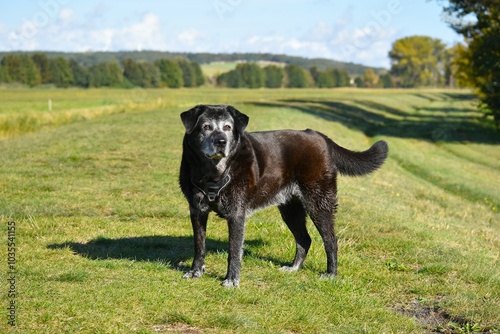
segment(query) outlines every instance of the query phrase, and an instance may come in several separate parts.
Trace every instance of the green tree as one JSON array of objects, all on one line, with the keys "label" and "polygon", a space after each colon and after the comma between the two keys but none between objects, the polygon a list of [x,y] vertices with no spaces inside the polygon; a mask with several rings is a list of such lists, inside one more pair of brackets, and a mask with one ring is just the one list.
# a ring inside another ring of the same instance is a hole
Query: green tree
[{"label": "green tree", "polygon": [[200,86],[204,84],[205,82],[205,78],[202,71],[201,66],[196,62],[191,62],[191,65],[193,69],[196,78],[195,80],[196,86]]},{"label": "green tree", "polygon": [[266,83],[266,71],[259,66],[258,64],[254,63],[239,63],[235,69],[225,73],[221,74],[217,79],[218,85],[233,88],[256,88],[263,87]]},{"label": "green tree", "polygon": [[316,86],[320,87],[318,81],[319,83],[319,80],[320,72],[317,66],[313,66],[309,68],[309,72],[311,76],[314,81],[315,85]]},{"label": "green tree", "polygon": [[58,58],[52,59],[49,62],[51,77],[50,83],[54,84],[58,87],[68,87],[72,85],[74,81],[74,77],[69,62],[65,58],[59,57]]},{"label": "green tree", "polygon": [[148,62],[140,62],[139,65],[140,70],[142,74],[142,81],[140,85],[141,87],[146,88],[155,88],[160,87],[161,76],[159,68],[153,64]]},{"label": "green tree", "polygon": [[270,88],[278,88],[282,87],[283,78],[284,76],[284,72],[282,68],[274,65],[269,65],[263,68],[265,75],[265,87]]},{"label": "green tree", "polygon": [[320,88],[324,88],[345,87],[350,85],[350,77],[347,71],[331,67],[321,71],[315,66],[314,66],[309,69],[309,78],[306,73],[306,87],[314,86],[314,85]]},{"label": "green tree", "polygon": [[335,81],[333,75],[333,71],[331,70],[327,70],[325,71],[321,71],[317,73],[317,78],[316,83],[317,87],[322,88],[331,88],[335,87]]},{"label": "green tree", "polygon": [[104,62],[94,65],[89,68],[90,75],[90,79],[89,84],[93,87],[114,87],[122,85],[124,79],[122,71],[116,61],[110,62]]},{"label": "green tree", "polygon": [[499,130],[500,128],[500,7],[497,0],[449,0],[444,10],[454,19],[449,22],[451,27],[457,32],[463,35],[468,43],[468,50],[461,55],[467,59],[470,66],[465,75],[470,80],[476,91],[478,97],[489,114],[493,115]]},{"label": "green tree", "polygon": [[31,86],[35,86],[41,84],[42,81],[40,72],[38,68],[30,56],[26,55],[7,54],[3,58],[1,63],[5,68],[8,76],[12,81]]},{"label": "green tree", "polygon": [[90,81],[90,75],[89,70],[85,67],[81,65],[75,60],[73,60],[73,59],[69,61],[69,65],[73,74],[73,78],[74,78],[73,84],[76,86],[85,88],[89,87]]},{"label": "green tree", "polygon": [[296,65],[292,64],[285,67],[285,71],[287,78],[287,83],[286,87],[291,88],[305,88],[310,86],[312,82],[312,78],[308,79],[305,70]]},{"label": "green tree", "polygon": [[160,59],[155,62],[155,64],[158,68],[160,72],[160,86],[172,88],[179,88],[184,86],[183,78],[183,73],[178,63],[172,60],[166,59]]},{"label": "green tree", "polygon": [[126,58],[121,61],[123,68],[123,77],[131,83],[136,86],[142,87],[143,81],[143,72],[140,67],[138,63],[133,59],[129,58]]},{"label": "green tree", "polygon": [[231,70],[231,71],[221,74],[217,79],[217,83],[219,86],[233,88],[239,88],[244,87],[244,82],[240,72],[235,70]]},{"label": "green tree", "polygon": [[391,77],[390,73],[384,73],[379,76],[379,82],[381,87],[384,88],[391,88],[394,86],[392,76]]},{"label": "green tree", "polygon": [[351,79],[349,74],[346,70],[342,69],[334,69],[333,71],[334,79],[335,83],[334,84],[335,87],[346,87],[350,86],[350,83]]},{"label": "green tree", "polygon": [[259,88],[264,86],[265,82],[265,73],[259,65],[255,63],[242,63],[237,65],[235,71],[239,72],[241,77],[243,81],[243,87],[250,88]]},{"label": "green tree", "polygon": [[45,84],[52,83],[52,77],[50,60],[49,59],[45,53],[37,52],[31,56],[32,59],[38,68],[40,72],[41,76],[42,84]]},{"label": "green tree", "polygon": [[356,77],[354,80],[354,85],[358,88],[362,88],[363,86],[363,81],[361,77]]},{"label": "green tree", "polygon": [[12,80],[9,75],[5,66],[0,65],[0,83],[8,83],[12,81]]},{"label": "green tree", "polygon": [[195,70],[191,64],[191,62],[186,59],[182,58],[181,58],[176,59],[176,60],[182,72],[183,76],[184,87],[196,87],[197,79],[196,73]]},{"label": "green tree", "polygon": [[442,82],[443,62],[443,54],[445,46],[440,40],[425,36],[412,36],[396,40],[393,45],[389,55],[391,62],[391,74],[398,78],[399,85],[403,87],[436,86]]},{"label": "green tree", "polygon": [[127,58],[122,60],[123,72],[123,77],[127,80],[133,85],[145,88],[152,88],[160,86],[161,76],[160,71],[158,67],[148,62],[140,61],[142,62],[137,62],[131,58]]}]

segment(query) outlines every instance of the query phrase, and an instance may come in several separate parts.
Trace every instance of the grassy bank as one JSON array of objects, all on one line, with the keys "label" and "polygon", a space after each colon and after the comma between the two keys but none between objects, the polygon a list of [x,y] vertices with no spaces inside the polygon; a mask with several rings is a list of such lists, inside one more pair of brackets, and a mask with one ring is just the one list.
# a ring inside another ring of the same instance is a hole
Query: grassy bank
[{"label": "grassy bank", "polygon": [[[239,90],[211,89],[189,90],[5,90],[0,90],[0,152],[0,216],[5,246],[8,237],[7,222],[15,222],[16,264],[16,297],[9,298],[7,250],[4,246],[1,331],[11,330],[21,333],[172,333],[423,333],[433,331],[452,333],[480,331],[494,333],[500,332],[499,207],[500,139],[491,122],[475,112],[473,99],[465,92],[450,91],[312,90]],[[183,130],[178,114],[198,103],[231,103],[250,116],[249,131],[285,128],[312,128],[323,132],[343,146],[361,151],[380,138],[389,142],[391,152],[385,166],[375,174],[362,178],[340,178],[337,229],[339,236],[339,278],[330,282],[318,278],[325,269],[325,257],[321,239],[311,223],[307,224],[314,242],[302,271],[286,274],[277,269],[292,260],[294,253],[293,238],[274,207],[260,212],[248,219],[240,289],[224,289],[218,285],[225,272],[227,257],[227,226],[223,220],[211,216],[208,228],[207,274],[199,280],[185,280],[181,278],[192,262],[192,236],[188,209],[177,185]],[[7,305],[15,300],[17,326],[13,329],[7,322]],[[9,125],[24,117],[36,119],[30,127]],[[49,97],[54,107],[50,113],[47,107]]]}]

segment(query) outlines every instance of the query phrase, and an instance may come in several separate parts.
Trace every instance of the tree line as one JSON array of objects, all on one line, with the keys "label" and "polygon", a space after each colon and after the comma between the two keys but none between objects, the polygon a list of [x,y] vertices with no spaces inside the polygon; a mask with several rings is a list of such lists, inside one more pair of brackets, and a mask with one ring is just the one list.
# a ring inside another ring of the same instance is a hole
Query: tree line
[{"label": "tree line", "polygon": [[[259,53],[206,53],[172,52],[146,50],[142,51],[119,51],[115,52],[107,51],[85,52],[59,52],[49,51],[43,52],[50,58],[62,57],[69,60],[72,59],[84,66],[89,67],[104,62],[108,62],[116,60],[120,63],[125,59],[131,58],[137,61],[144,61],[153,63],[159,59],[174,59],[183,58],[201,64],[207,64],[217,62],[246,62],[251,63],[264,61],[270,63],[294,64],[307,69],[315,66],[322,70],[332,67],[345,70],[353,76],[361,76],[368,67],[364,65],[338,61],[322,58],[306,58],[279,54]],[[6,54],[11,54],[12,52],[5,53],[0,51],[0,59]],[[373,68],[378,74],[383,68]],[[23,52],[21,53],[31,55],[36,52]]]},{"label": "tree line", "polygon": [[[167,87],[171,88],[190,87],[197,87],[205,84],[206,80],[198,63],[183,58],[171,59],[158,59],[153,62],[135,60],[131,58],[123,58],[120,63],[115,60],[105,61],[88,66],[82,64],[73,59],[68,59],[61,56],[50,58],[44,53],[37,52],[32,54],[5,54],[0,62],[0,83],[19,83],[33,87],[40,85],[53,85],[57,87],[119,87],[126,88],[139,87],[148,88]],[[257,63],[244,63],[238,64],[234,70],[224,73],[213,79],[214,83],[220,87],[241,88],[258,88],[262,87],[273,88],[301,88],[316,87],[323,88],[346,87],[354,85],[350,75],[346,70],[331,67],[321,71],[314,65],[307,70],[294,64],[261,66]],[[355,84],[360,87],[391,87],[391,85],[377,85],[378,77],[373,69],[368,69],[363,76],[356,79]]]},{"label": "tree line", "polygon": [[[345,87],[376,88],[455,87],[469,87],[473,85],[474,76],[470,74],[470,62],[467,57],[468,48],[460,43],[448,49],[441,40],[425,36],[408,36],[395,41],[388,55],[391,61],[391,69],[376,72],[373,68],[366,68],[364,73],[353,78],[345,69],[331,67],[323,69],[313,66],[307,69],[294,64],[283,64],[262,66],[255,62],[240,62],[235,69],[221,74],[211,81],[220,87],[241,88],[307,88],[311,87],[326,88]],[[86,66],[74,60],[59,56],[50,59],[45,53],[37,52],[32,54],[5,54],[0,63],[0,83],[19,83],[31,86],[50,84],[60,87],[140,87],[147,88],[166,87],[173,88],[202,86],[206,80],[198,63],[184,58],[169,59],[169,58],[158,59],[152,62],[130,58],[123,58],[120,63],[116,60],[105,61],[92,65]]]},{"label": "tree line", "polygon": [[432,87],[473,87],[478,77],[470,74],[470,62],[467,57],[468,47],[462,44],[457,44],[448,48],[445,43],[438,39],[427,36],[410,36],[396,40],[388,54],[391,65],[390,70],[380,70],[376,71],[372,68],[366,68],[362,74],[352,78],[346,70],[332,67],[321,70],[314,65],[307,70],[295,64],[289,64],[285,66],[270,65],[262,67],[255,63],[240,63],[234,70],[224,73],[217,78],[217,84],[220,86],[237,88],[241,87],[248,88],[266,87],[271,88],[283,87],[288,88],[304,88],[311,87],[328,88],[352,86],[362,88],[409,88]]},{"label": "tree line", "polygon": [[351,81],[348,71],[334,68],[329,68],[323,71],[318,70],[318,68],[314,66],[307,70],[300,67],[294,64],[289,64],[285,66],[273,65],[261,66],[256,63],[239,63],[235,69],[218,76],[216,80],[217,85],[224,87],[237,88],[258,88],[262,87],[271,88],[301,88],[318,87],[322,88],[345,87],[351,85]]},{"label": "tree line", "polygon": [[346,70],[332,67],[321,70],[314,65],[307,70],[295,64],[281,65],[273,65],[261,66],[256,63],[239,63],[235,69],[224,73],[218,76],[216,80],[217,85],[222,87],[237,88],[258,88],[262,87],[271,88],[310,88],[314,87],[321,88],[351,87],[368,88],[390,88],[394,87],[394,80],[390,73],[386,71],[378,75],[373,68],[366,69],[363,75],[353,78]]},{"label": "tree line", "polygon": [[145,88],[168,87],[172,88],[187,87],[196,87],[204,84],[205,80],[201,68],[198,63],[181,58],[175,59],[158,59],[153,63],[142,61],[138,61],[128,58],[122,60],[120,65],[117,61],[101,62],[91,66],[84,66],[73,59],[69,60],[63,57],[50,58],[44,53],[38,52],[31,55],[23,54],[5,54],[0,63],[0,83],[18,83],[27,85],[31,87],[44,84],[50,84],[60,87],[68,87],[73,86],[86,88],[91,87],[141,87]]},{"label": "tree line", "polygon": [[[410,36],[395,41],[389,54],[392,68],[388,71],[366,68],[363,74],[353,78],[345,69],[331,67],[322,69],[316,66],[306,69],[296,64],[285,64],[261,66],[255,62],[240,62],[235,69],[213,78],[213,83],[221,87],[242,88],[257,88],[261,87],[274,88],[306,88],[310,87],[329,88],[352,86],[366,88],[389,88],[440,87],[471,86],[469,76],[464,75],[468,70],[468,63],[464,61],[465,47],[460,44],[448,49],[441,40],[425,36]],[[58,87],[141,87],[145,88],[166,87],[172,88],[187,87],[197,87],[204,84],[206,80],[198,63],[184,58],[160,58],[152,62],[130,58],[124,58],[119,62],[115,60],[105,61],[86,66],[76,60],[59,56],[52,58],[41,52],[29,54],[5,54],[0,63],[0,83],[14,82],[34,86],[45,84],[52,84]]]}]

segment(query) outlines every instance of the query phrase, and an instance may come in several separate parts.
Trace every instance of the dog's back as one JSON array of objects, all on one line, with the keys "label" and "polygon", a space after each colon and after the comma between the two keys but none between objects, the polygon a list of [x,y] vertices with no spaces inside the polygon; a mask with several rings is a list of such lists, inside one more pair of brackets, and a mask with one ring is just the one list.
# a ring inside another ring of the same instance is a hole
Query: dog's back
[{"label": "dog's back", "polygon": [[264,168],[269,167],[265,162],[271,160],[280,167],[286,163],[286,167],[297,172],[307,173],[312,176],[316,175],[313,170],[321,168],[325,171],[329,171],[333,166],[340,174],[352,176],[361,176],[373,172],[383,164],[388,155],[388,144],[384,141],[378,141],[367,150],[360,152],[352,151],[342,147],[323,134],[313,130],[308,129],[303,131],[289,130],[283,130],[246,133],[247,137],[251,142],[260,166]]}]

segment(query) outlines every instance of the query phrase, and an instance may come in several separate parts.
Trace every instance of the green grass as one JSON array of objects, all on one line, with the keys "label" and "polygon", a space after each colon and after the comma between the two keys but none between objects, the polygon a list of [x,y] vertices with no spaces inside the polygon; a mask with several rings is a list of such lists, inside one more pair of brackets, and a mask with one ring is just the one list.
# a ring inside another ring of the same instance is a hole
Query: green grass
[{"label": "green grass", "polygon": [[221,74],[227,72],[228,72],[236,68],[237,64],[236,62],[215,62],[217,63],[203,64],[201,66],[202,70],[205,76],[209,77],[210,78],[216,77]]},{"label": "green grass", "polygon": [[[14,132],[4,127],[0,148],[0,212],[5,257],[1,289],[3,315],[9,302],[6,270],[7,221],[16,221],[17,269],[17,326],[13,332],[26,333],[387,333],[464,332],[500,332],[499,208],[500,140],[492,122],[474,111],[475,102],[466,92],[423,90],[232,90],[228,89],[162,90],[42,90],[0,89],[0,128],[26,114],[39,121],[31,127],[18,126]],[[219,286],[227,265],[227,226],[223,220],[211,216],[208,229],[207,273],[199,280],[185,280],[181,278],[192,262],[192,233],[187,205],[177,185],[183,130],[178,114],[198,103],[231,103],[250,116],[249,131],[285,128],[311,128],[324,132],[342,146],[361,151],[380,138],[389,141],[391,155],[382,169],[365,178],[339,178],[339,275],[333,282],[318,278],[327,265],[320,236],[309,222],[313,244],[302,271],[290,274],[278,270],[294,256],[294,241],[275,208],[266,209],[248,219],[240,289],[226,289]],[[46,123],[61,113],[82,116]],[[0,333],[11,329],[4,315],[0,321]],[[45,108],[49,95],[55,108],[51,114]]]}]

